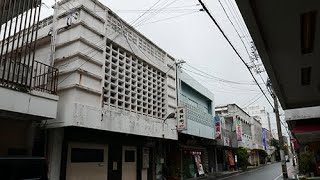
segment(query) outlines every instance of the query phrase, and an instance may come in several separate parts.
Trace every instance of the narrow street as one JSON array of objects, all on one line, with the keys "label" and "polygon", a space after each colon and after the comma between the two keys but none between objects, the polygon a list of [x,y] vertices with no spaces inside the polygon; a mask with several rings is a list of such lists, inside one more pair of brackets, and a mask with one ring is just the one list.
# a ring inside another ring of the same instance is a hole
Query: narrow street
[{"label": "narrow street", "polygon": [[[267,180],[280,180],[284,178],[282,178],[281,167],[281,163],[273,163],[275,164],[268,165],[251,171],[233,175],[228,177],[219,178],[217,179],[224,180]],[[288,171],[292,171],[293,165],[292,167],[291,163],[287,163]],[[290,176],[294,176],[290,173],[289,172],[289,178],[292,179],[295,177],[290,177]]]}]

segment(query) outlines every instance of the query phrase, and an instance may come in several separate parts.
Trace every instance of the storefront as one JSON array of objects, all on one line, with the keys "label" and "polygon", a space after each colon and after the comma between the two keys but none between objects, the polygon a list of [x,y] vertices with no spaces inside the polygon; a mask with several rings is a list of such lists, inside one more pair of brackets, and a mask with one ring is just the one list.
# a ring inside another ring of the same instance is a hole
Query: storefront
[{"label": "storefront", "polygon": [[182,148],[182,173],[183,179],[187,179],[188,178],[204,176],[205,174],[204,166],[205,154],[206,149],[200,149],[186,148]]}]

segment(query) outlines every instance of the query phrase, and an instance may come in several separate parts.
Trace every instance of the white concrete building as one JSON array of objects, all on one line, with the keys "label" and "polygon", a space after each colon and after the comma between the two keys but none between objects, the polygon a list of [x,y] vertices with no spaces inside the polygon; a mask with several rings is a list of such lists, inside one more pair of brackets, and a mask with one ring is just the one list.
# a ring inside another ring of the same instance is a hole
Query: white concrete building
[{"label": "white concrete building", "polygon": [[260,105],[253,105],[255,106],[250,106],[242,109],[245,111],[251,116],[258,120],[261,123],[262,127],[270,131],[271,131],[271,126],[269,112],[266,111],[265,107],[261,107]]},{"label": "white concrete building", "polygon": [[[168,119],[163,123],[167,115],[176,111],[176,72],[173,66],[176,60],[124,21],[107,7],[96,0],[63,0],[58,2],[53,15],[40,22],[38,29],[38,43],[35,52],[35,59],[45,64],[54,66],[59,69],[58,95],[59,99],[56,117],[52,111],[49,118],[56,118],[44,124],[48,130],[48,145],[49,175],[50,179],[86,179],[94,177],[94,179],[121,179],[125,180],[138,179],[150,179],[154,177],[155,156],[158,156],[163,164],[165,160],[162,152],[165,140],[177,140],[176,119]],[[38,108],[44,111],[50,111],[56,110],[50,106],[36,103]],[[45,97],[57,103],[57,97]],[[35,113],[32,109],[26,109]]]}]

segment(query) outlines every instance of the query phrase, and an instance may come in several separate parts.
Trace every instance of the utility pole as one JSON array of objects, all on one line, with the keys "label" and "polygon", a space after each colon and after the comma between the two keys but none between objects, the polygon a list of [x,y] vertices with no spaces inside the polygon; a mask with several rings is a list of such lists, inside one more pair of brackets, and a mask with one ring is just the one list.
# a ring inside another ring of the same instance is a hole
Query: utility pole
[{"label": "utility pole", "polygon": [[270,79],[268,79],[267,86],[268,89],[274,101],[274,111],[276,118],[277,128],[279,139],[280,152],[281,162],[282,168],[283,178],[288,178],[287,168],[286,163],[284,151],[284,144],[282,132],[281,127],[279,111],[279,106],[278,102],[277,97],[272,87]]}]

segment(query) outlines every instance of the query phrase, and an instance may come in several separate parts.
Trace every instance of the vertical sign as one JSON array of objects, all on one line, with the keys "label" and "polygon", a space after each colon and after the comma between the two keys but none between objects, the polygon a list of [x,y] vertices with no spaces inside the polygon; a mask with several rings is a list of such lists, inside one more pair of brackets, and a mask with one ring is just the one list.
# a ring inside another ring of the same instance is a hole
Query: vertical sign
[{"label": "vertical sign", "polygon": [[187,129],[187,125],[186,112],[186,107],[180,106],[178,106],[177,109],[177,129],[178,131],[182,131]]},{"label": "vertical sign", "polygon": [[242,141],[242,134],[241,121],[240,117],[237,116],[233,119],[236,121],[236,125],[237,139],[238,141]]},{"label": "vertical sign", "polygon": [[266,132],[265,128],[262,128],[262,140],[264,148],[265,151],[266,149]]},{"label": "vertical sign", "polygon": [[230,145],[230,138],[228,137],[223,137],[224,139],[224,144],[222,145],[227,146],[229,147]]},{"label": "vertical sign", "polygon": [[221,121],[220,116],[216,116],[214,117],[215,129],[215,139],[221,139]]}]

